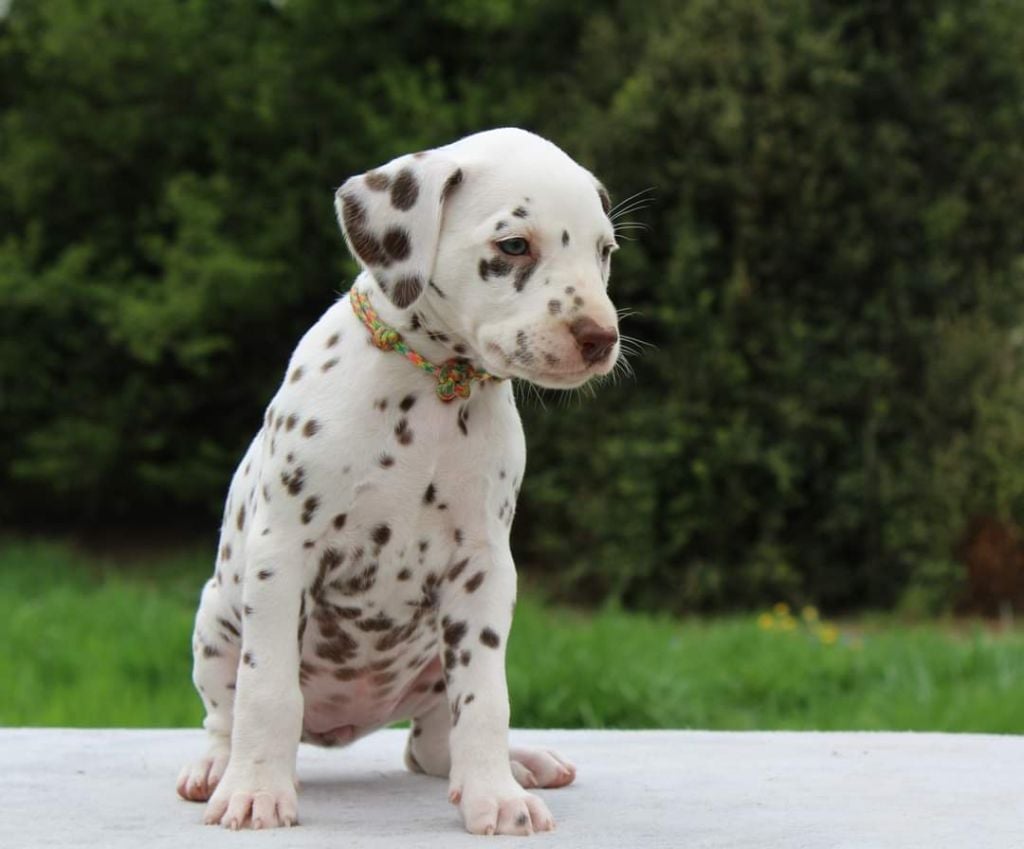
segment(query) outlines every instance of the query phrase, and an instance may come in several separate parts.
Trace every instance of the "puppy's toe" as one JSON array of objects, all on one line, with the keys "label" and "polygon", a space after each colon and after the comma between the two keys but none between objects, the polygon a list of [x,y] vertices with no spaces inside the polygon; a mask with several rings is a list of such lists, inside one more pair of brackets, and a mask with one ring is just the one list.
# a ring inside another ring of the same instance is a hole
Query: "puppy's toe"
[{"label": "puppy's toe", "polygon": [[[576,769],[573,765],[550,750],[527,748],[516,748],[511,750],[510,756],[513,775],[522,786],[528,788],[532,787],[555,788],[569,785],[576,778]],[[525,783],[524,778],[528,780],[532,777],[534,784]]]}]

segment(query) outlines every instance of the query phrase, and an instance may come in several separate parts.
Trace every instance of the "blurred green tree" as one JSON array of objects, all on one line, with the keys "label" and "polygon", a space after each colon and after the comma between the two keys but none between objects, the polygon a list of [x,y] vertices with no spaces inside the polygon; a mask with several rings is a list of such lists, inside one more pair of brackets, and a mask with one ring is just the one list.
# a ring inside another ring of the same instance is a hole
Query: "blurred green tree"
[{"label": "blurred green tree", "polygon": [[332,189],[347,176],[397,155],[489,126],[517,124],[546,134],[594,169],[619,199],[653,186],[653,204],[630,215],[650,230],[624,229],[613,280],[617,302],[632,311],[622,329],[654,345],[634,362],[637,376],[565,405],[524,404],[532,458],[515,533],[520,558],[576,598],[618,597],[630,605],[684,609],[743,606],[781,597],[831,606],[951,603],[963,571],[954,554],[973,517],[1024,517],[1022,312],[1024,296],[1024,7],[990,0],[903,3],[709,0],[627,2],[430,0],[426,3],[214,0],[128,4],[113,0],[15,0],[0,36],[0,520],[106,522],[183,513],[214,517],[232,466],[249,439],[295,341],[353,275],[330,211]]}]

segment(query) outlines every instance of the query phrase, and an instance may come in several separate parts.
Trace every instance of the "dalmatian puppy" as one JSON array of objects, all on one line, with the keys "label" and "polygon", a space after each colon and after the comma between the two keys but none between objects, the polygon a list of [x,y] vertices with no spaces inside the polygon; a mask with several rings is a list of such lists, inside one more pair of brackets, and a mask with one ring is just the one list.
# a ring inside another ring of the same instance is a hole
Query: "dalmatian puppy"
[{"label": "dalmatian puppy", "polygon": [[194,628],[194,682],[206,707],[207,753],[183,769],[176,788],[184,799],[208,801],[204,821],[234,828],[297,824],[296,758],[299,741],[337,747],[399,720],[412,720],[405,758],[409,770],[449,778],[449,801],[458,805],[468,832],[524,835],[554,828],[550,810],[526,788],[564,786],[575,778],[574,766],[550,751],[508,748],[509,706],[504,659],[516,594],[516,574],[508,538],[525,464],[525,444],[510,377],[552,388],[572,388],[611,370],[619,354],[616,311],[607,293],[611,252],[617,247],[606,192],[592,175],[549,141],[519,129],[498,129],[397,159],[345,182],[336,193],[336,209],[348,246],[363,267],[352,288],[301,339],[263,422],[230,483],[215,573],[203,590]]}]

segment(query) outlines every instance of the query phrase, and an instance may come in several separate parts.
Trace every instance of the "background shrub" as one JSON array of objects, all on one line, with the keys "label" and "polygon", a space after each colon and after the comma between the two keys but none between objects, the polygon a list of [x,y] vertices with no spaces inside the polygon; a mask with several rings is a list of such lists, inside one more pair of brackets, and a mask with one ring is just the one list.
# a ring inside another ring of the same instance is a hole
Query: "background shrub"
[{"label": "background shrub", "polygon": [[634,361],[636,376],[572,402],[524,403],[531,454],[514,541],[522,563],[575,599],[615,597],[632,606],[678,610],[749,606],[780,598],[838,608],[903,605],[926,609],[951,605],[962,589],[964,537],[979,519],[1013,528],[1024,513],[1024,368],[1021,336],[1024,271],[1024,7],[990,0],[904,3],[716,0],[645,3],[434,0],[418,4],[308,0],[124,4],[115,0],[15,0],[0,29],[0,513],[3,523],[122,525],[190,515],[212,527],[233,464],[248,441],[296,340],[354,274],[332,219],[331,190],[347,176],[397,155],[491,126],[518,124],[548,135],[597,172],[618,200],[652,186],[652,203],[627,217],[648,225],[617,256],[613,285],[627,332],[653,345]]}]

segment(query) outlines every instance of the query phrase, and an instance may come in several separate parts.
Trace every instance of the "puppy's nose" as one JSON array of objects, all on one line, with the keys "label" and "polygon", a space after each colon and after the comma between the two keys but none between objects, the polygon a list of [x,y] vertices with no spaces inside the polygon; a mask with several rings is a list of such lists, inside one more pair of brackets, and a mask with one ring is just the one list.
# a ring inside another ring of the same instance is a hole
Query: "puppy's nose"
[{"label": "puppy's nose", "polygon": [[617,331],[613,328],[601,327],[590,317],[580,317],[571,323],[570,329],[582,357],[587,364],[596,364],[607,357],[618,339]]}]

